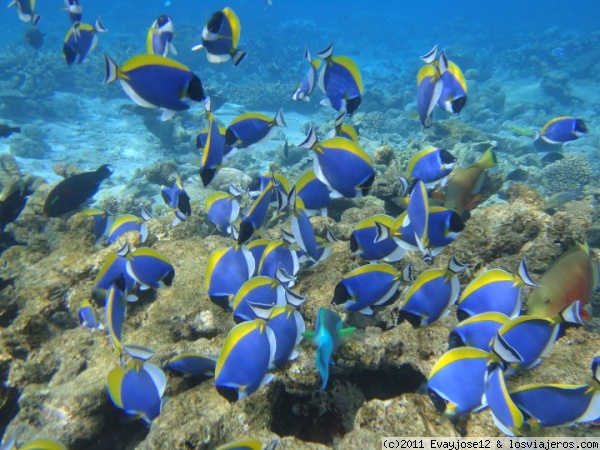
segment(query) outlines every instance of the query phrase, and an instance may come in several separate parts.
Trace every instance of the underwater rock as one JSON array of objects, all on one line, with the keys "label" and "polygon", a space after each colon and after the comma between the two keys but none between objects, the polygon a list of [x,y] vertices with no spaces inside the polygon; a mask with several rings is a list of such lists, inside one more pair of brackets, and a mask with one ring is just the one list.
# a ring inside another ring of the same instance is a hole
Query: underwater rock
[{"label": "underwater rock", "polygon": [[385,144],[375,149],[373,156],[373,162],[376,164],[385,165],[387,166],[394,158],[394,149],[388,145]]},{"label": "underwater rock", "polygon": [[155,164],[145,167],[142,171],[147,182],[163,186],[170,186],[179,174],[179,168],[176,162],[172,160],[155,163]]},{"label": "underwater rock", "polygon": [[451,149],[458,143],[470,143],[487,141],[488,137],[480,131],[473,127],[457,119],[449,119],[442,121],[434,121],[431,130],[433,134],[431,141],[436,143],[441,147],[449,151],[457,156]]},{"label": "underwater rock", "polygon": [[542,170],[542,176],[545,181],[545,190],[547,195],[576,190],[586,185],[590,180],[593,173],[590,163],[586,156],[582,154],[567,154],[564,159],[555,162],[546,166]]},{"label": "underwater rock", "polygon": [[570,78],[566,73],[550,71],[542,78],[540,85],[546,94],[553,98],[563,105],[567,106],[573,104],[577,99],[574,95],[570,87]]},{"label": "underwater rock", "polygon": [[9,149],[12,155],[19,157],[26,158],[43,159],[51,149],[49,145],[42,140],[30,138],[27,134],[23,133],[24,134],[13,136],[15,137],[10,140]]}]

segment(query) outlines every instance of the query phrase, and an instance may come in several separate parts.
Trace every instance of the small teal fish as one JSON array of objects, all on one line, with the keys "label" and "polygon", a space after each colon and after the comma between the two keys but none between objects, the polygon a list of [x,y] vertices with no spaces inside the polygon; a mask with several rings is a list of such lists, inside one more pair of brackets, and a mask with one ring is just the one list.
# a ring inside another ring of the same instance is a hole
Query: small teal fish
[{"label": "small teal fish", "polygon": [[438,106],[445,111],[452,114],[459,114],[465,105],[467,100],[467,84],[461,69],[453,62],[448,59],[443,51],[440,56],[438,65],[440,74],[440,81],[442,85],[442,89],[438,101]]},{"label": "small teal fish", "polygon": [[351,252],[364,259],[369,260],[379,260],[389,262],[399,261],[404,255],[406,250],[398,245],[393,237],[389,236],[381,240],[377,241],[378,232],[377,229],[379,224],[389,229],[393,229],[394,218],[383,214],[379,214],[367,218],[359,222],[355,227],[350,236],[350,248]]},{"label": "small teal fish", "polygon": [[478,349],[467,347],[451,349],[443,355],[434,365],[428,377],[427,387],[432,401],[437,410],[447,416],[452,417],[468,413],[481,406],[481,401],[484,390],[485,376],[489,353]]},{"label": "small teal fish", "polygon": [[353,198],[367,195],[375,179],[375,173],[371,159],[355,142],[341,137],[335,137],[322,142],[318,142],[315,130],[312,126],[306,139],[300,146],[312,150],[316,156],[313,161],[313,169],[318,179],[324,183],[333,191],[333,195],[339,197]]},{"label": "small teal fish", "polygon": [[274,360],[275,367],[281,368],[289,361],[296,359],[299,353],[293,349],[301,342],[305,328],[305,324],[301,314],[291,305],[287,305],[274,307],[268,320],[266,325],[274,332],[276,343],[276,350]]},{"label": "small teal fish", "polygon": [[135,359],[124,367],[116,367],[109,372],[107,385],[109,395],[113,403],[127,414],[143,420],[149,424],[160,415],[164,402],[163,396],[166,386],[166,378],[164,372],[153,364]]},{"label": "small teal fish", "polygon": [[273,182],[271,181],[254,201],[245,214],[240,224],[239,233],[237,240],[238,244],[242,244],[248,241],[256,231],[260,229],[266,217],[272,193],[274,189]]},{"label": "small teal fish", "polygon": [[414,154],[409,160],[406,172],[406,177],[410,180],[418,179],[424,182],[427,190],[439,183],[444,187],[448,176],[454,167],[456,159],[452,154],[445,150],[435,147],[428,147]]},{"label": "small teal fish", "polygon": [[454,327],[449,336],[449,349],[465,346],[477,348],[489,352],[491,351],[491,342],[498,330],[511,319],[507,316],[498,312],[487,312],[474,315],[462,321]]},{"label": "small teal fish", "polygon": [[215,192],[207,197],[205,203],[205,211],[210,222],[214,224],[218,230],[229,235],[232,233],[232,224],[239,217],[240,207],[238,202],[235,198],[243,193],[233,186],[230,186],[230,192]]},{"label": "small teal fish", "polygon": [[326,95],[327,100],[321,104],[332,106],[336,111],[343,112],[350,116],[356,112],[362,100],[363,92],[363,82],[360,70],[354,60],[346,56],[333,56],[333,43],[316,55],[325,60],[325,64],[319,75],[318,84],[322,92]]},{"label": "small teal fish", "polygon": [[403,273],[399,272],[390,265],[383,263],[362,266],[344,275],[342,279],[335,287],[332,304],[339,305],[350,311],[358,311],[365,315],[372,315],[373,313],[371,306],[381,306],[394,300],[398,297],[400,284],[403,279]]},{"label": "small teal fish", "polygon": [[166,256],[155,250],[147,247],[140,247],[129,254],[127,258],[127,273],[140,284],[142,290],[152,288],[156,289],[165,286],[171,286],[175,275],[175,270],[172,264]]},{"label": "small teal fish", "polygon": [[191,352],[185,352],[173,358],[166,364],[166,368],[181,374],[186,378],[205,377],[213,377],[216,368],[217,358],[212,356]]},{"label": "small teal fish", "polygon": [[178,176],[172,188],[163,185],[161,188],[161,195],[164,201],[169,207],[173,209],[176,217],[172,224],[174,226],[183,221],[187,220],[191,215],[191,210],[190,199],[187,193],[184,189],[181,179]]},{"label": "small teal fish", "polygon": [[104,330],[104,325],[98,321],[96,315],[92,306],[87,298],[81,302],[78,314],[81,326],[86,328],[93,332],[93,331],[98,330]]},{"label": "small teal fish", "polygon": [[499,329],[491,344],[494,359],[502,362],[511,372],[533,368],[550,354],[558,337],[561,323],[568,323],[578,325],[583,325],[580,314],[580,302],[576,301],[570,305],[558,315],[552,318],[543,318],[525,315],[512,319]]},{"label": "small teal fish", "polygon": [[242,399],[250,395],[260,387],[268,383],[273,379],[273,375],[268,373],[268,370],[274,367],[274,360],[276,349],[276,340],[274,332],[267,326],[267,322],[262,319],[256,319],[251,321],[240,323],[231,330],[227,336],[217,362],[215,374],[215,385],[218,393],[232,403]]},{"label": "small teal fish", "polygon": [[235,246],[233,247],[219,248],[212,252],[207,261],[205,272],[205,289],[211,301],[225,309],[230,309],[234,297],[240,288],[254,273],[255,263],[253,256],[245,246]]},{"label": "small teal fish", "polygon": [[540,140],[547,144],[554,145],[559,145],[571,142],[581,137],[588,132],[588,128],[583,120],[575,117],[566,116],[562,116],[549,120],[544,126],[541,131],[535,131],[534,141]]},{"label": "small teal fish", "polygon": [[429,325],[450,312],[449,307],[455,303],[459,295],[460,283],[456,275],[468,268],[471,264],[462,264],[452,256],[446,269],[431,269],[421,273],[405,294],[398,321],[407,320],[414,328]]},{"label": "small teal fish", "polygon": [[159,108],[163,109],[161,120],[169,120],[177,111],[183,111],[189,109],[191,100],[207,104],[209,99],[205,93],[200,79],[186,66],[173,60],[156,55],[143,54],[132,57],[120,67],[110,58],[105,54],[105,85],[119,80],[125,92],[137,105],[147,108]]},{"label": "small teal fish", "polygon": [[520,262],[517,275],[513,275],[500,269],[494,269],[486,271],[471,281],[464,289],[458,301],[457,316],[460,321],[472,316],[489,312],[498,312],[512,318],[517,317],[521,311],[521,291],[525,285],[534,287],[538,285],[530,279],[528,272],[525,257]]},{"label": "small teal fish", "polygon": [[149,28],[146,39],[146,49],[148,54],[159,55],[165,57],[167,57],[170,51],[174,55],[178,54],[172,43],[174,32],[174,27],[172,19],[168,16],[163,14],[158,17]]},{"label": "small teal fish", "polygon": [[192,50],[196,51],[203,48],[206,49],[208,61],[212,63],[222,63],[231,59],[235,67],[245,58],[246,53],[238,48],[241,31],[241,27],[240,22],[237,16],[231,8],[227,7],[222,10],[214,13],[206,24],[202,32],[202,43],[193,47]]},{"label": "small teal fish", "polygon": [[137,231],[139,234],[141,243],[145,242],[148,234],[147,226],[145,222],[152,218],[148,211],[144,208],[142,208],[140,217],[130,214],[126,214],[116,217],[108,231],[107,240],[106,238],[108,244],[112,244],[115,242],[124,234],[131,231]]},{"label": "small teal fish", "polygon": [[332,356],[339,346],[343,338],[348,336],[353,333],[356,329],[355,327],[349,327],[343,328],[342,320],[338,314],[331,310],[324,308],[319,308],[317,313],[314,331],[304,331],[303,336],[311,339],[314,345],[317,346],[316,353],[316,365],[322,379],[321,386],[322,391],[326,388],[329,376],[329,366],[333,361]]},{"label": "small teal fish", "polygon": [[297,87],[296,90],[292,96],[292,100],[298,101],[302,100],[305,101],[309,101],[313,91],[316,85],[317,79],[317,71],[320,66],[321,60],[313,60],[310,52],[308,48],[305,48],[304,57],[309,63],[309,70],[306,77],[303,79]]},{"label": "small teal fish", "polygon": [[75,22],[65,36],[63,46],[63,51],[67,64],[70,65],[74,63],[76,59],[79,65],[86,57],[97,45],[98,40],[97,33],[102,33],[108,31],[102,24],[98,16],[93,26],[85,23]]},{"label": "small teal fish", "polygon": [[257,113],[246,113],[239,116],[234,119],[227,128],[225,134],[225,143],[230,146],[240,148],[246,148],[252,145],[269,139],[274,132],[276,126],[283,127],[287,127],[283,115],[283,111],[281,108],[273,119],[263,114]]},{"label": "small teal fish", "polygon": [[484,393],[482,399],[482,403],[488,405],[492,415],[495,424],[502,432],[509,436],[521,436],[525,418],[521,411],[514,402],[509,393],[506,385],[504,371],[501,364],[492,363],[488,368],[486,373],[485,380]]}]

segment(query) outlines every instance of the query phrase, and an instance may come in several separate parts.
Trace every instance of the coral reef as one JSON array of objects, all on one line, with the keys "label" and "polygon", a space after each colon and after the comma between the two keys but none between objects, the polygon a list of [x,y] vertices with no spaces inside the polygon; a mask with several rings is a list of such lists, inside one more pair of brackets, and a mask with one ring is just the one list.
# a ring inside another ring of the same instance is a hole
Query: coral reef
[{"label": "coral reef", "polygon": [[586,156],[581,154],[569,154],[563,159],[548,165],[542,169],[542,176],[545,183],[545,190],[548,195],[560,192],[571,191],[585,186],[590,180],[593,172]]}]

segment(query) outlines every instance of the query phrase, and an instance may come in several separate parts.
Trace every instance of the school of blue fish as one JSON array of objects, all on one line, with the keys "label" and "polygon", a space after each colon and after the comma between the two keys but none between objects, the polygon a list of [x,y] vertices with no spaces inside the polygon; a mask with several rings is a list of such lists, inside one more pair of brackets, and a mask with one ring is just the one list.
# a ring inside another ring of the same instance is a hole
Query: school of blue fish
[{"label": "school of blue fish", "polygon": [[[505,379],[531,369],[548,358],[564,324],[581,325],[586,314],[581,309],[598,284],[599,265],[583,242],[569,257],[576,257],[569,265],[586,271],[586,289],[574,298],[567,287],[551,301],[561,309],[534,306],[535,298],[550,282],[534,282],[523,259],[513,274],[497,268],[483,271],[461,290],[458,276],[470,266],[450,256],[446,267],[426,269],[416,277],[406,255],[413,253],[430,265],[464,231],[467,212],[477,206],[488,170],[498,162],[494,147],[488,148],[477,162],[465,167],[447,150],[430,146],[415,153],[399,178],[399,200],[405,211],[396,217],[380,214],[356,223],[349,240],[349,251],[365,263],[345,274],[332,289],[332,309],[320,308],[313,319],[314,331],[307,331],[301,305],[309,299],[293,290],[305,270],[325,262],[337,240],[329,229],[324,237],[316,234],[311,216],[327,214],[333,200],[368,196],[377,175],[372,159],[360,145],[358,133],[347,121],[359,108],[365,91],[360,68],[350,56],[334,55],[333,42],[313,57],[308,47],[303,51],[309,72],[296,86],[290,100],[309,101],[318,89],[326,98],[320,103],[333,109],[331,131],[320,138],[312,126],[300,146],[312,156],[313,166],[294,181],[275,171],[259,175],[248,188],[232,185],[227,192],[215,192],[207,197],[203,210],[217,232],[232,239],[229,245],[212,251],[204,269],[204,293],[216,306],[232,312],[232,326],[217,356],[190,352],[175,356],[165,368],[182,376],[212,378],[217,392],[230,402],[240,401],[270,382],[298,356],[298,347],[305,336],[315,346],[316,388],[327,389],[335,352],[357,329],[345,326],[335,309],[370,316],[386,305],[395,304],[398,324],[406,321],[415,328],[428,326],[456,310],[457,324],[449,333],[449,349],[435,364],[427,380],[428,393],[436,409],[451,418],[488,409],[499,429],[508,435],[523,435],[527,423],[531,429],[600,420],[600,355],[591,362],[592,378],[577,385],[535,384],[509,389]],[[145,208],[138,215],[115,215],[106,210],[86,209],[97,244],[115,245],[96,274],[90,298],[82,301],[78,313],[81,327],[107,334],[119,364],[108,373],[107,392],[113,404],[123,412],[150,425],[166,405],[167,374],[149,361],[156,351],[127,341],[126,315],[128,304],[136,301],[141,290],[169,289],[176,275],[175,266],[166,255],[144,244],[149,234],[147,222],[154,218]],[[140,107],[160,109],[162,121],[201,102],[206,116],[206,128],[198,132],[196,144],[202,155],[198,173],[206,188],[235,151],[259,145],[272,136],[277,127],[287,127],[282,109],[270,116],[255,112],[242,113],[225,127],[218,123],[201,79],[188,67],[176,61],[174,20],[162,14],[148,27],[146,52],[118,63],[105,54],[105,84],[118,81],[128,97]],[[424,64],[417,73],[417,112],[423,127],[431,127],[436,106],[448,114],[459,114],[467,102],[467,84],[461,69],[437,46],[420,58]],[[239,48],[242,24],[229,6],[209,17],[194,51],[204,50],[210,63],[241,63],[248,54]],[[98,17],[92,25],[82,22],[83,10],[78,0],[64,0],[71,25],[64,39],[63,52],[67,65],[78,64],[87,59],[106,29]],[[564,116],[550,120],[535,136],[534,145],[546,148],[568,144],[589,132],[582,119]],[[173,227],[193,216],[193,208],[183,180],[176,178],[171,186],[162,186],[160,194],[173,216]],[[80,179],[91,186],[85,199],[74,200],[57,193],[48,206],[50,218],[76,210],[112,172],[104,166]],[[262,239],[263,226],[272,213],[288,218],[280,240]],[[36,25],[40,19],[33,0],[13,0],[20,20]],[[569,274],[558,261],[547,270],[568,284]],[[59,449],[62,444],[49,440],[34,448]],[[525,288],[533,289],[530,308],[522,298]],[[140,246],[132,248],[126,238],[135,233]],[[14,439],[2,445],[2,450],[16,447]],[[252,442],[243,448],[261,448]],[[96,313],[103,307],[103,321]]]}]

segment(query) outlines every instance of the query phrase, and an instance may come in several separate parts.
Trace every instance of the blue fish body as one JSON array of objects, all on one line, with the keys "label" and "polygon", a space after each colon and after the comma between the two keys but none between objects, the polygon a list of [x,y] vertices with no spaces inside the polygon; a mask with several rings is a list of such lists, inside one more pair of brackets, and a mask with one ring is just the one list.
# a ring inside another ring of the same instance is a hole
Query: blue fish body
[{"label": "blue fish body", "polygon": [[189,68],[171,59],[156,55],[143,54],[132,57],[120,67],[105,54],[105,62],[106,69],[105,80],[105,85],[119,79],[127,95],[138,105],[147,108],[161,108],[166,111],[163,114],[163,120],[170,118],[175,112],[189,109],[190,105],[189,100],[205,102],[207,99],[200,80]]},{"label": "blue fish body", "polygon": [[106,293],[115,280],[121,276],[123,276],[126,292],[131,292],[135,285],[135,279],[130,276],[127,272],[127,259],[125,256],[121,256],[113,252],[111,252],[100,269],[94,281],[93,294],[96,299],[104,299]]},{"label": "blue fish body", "polygon": [[467,347],[453,349],[447,352],[436,362],[429,375],[427,385],[430,397],[437,410],[451,417],[471,412],[480,406],[484,387],[486,368],[488,361],[488,353],[481,350]]},{"label": "blue fish body", "polygon": [[333,51],[333,47],[331,46],[317,55],[325,60],[325,65],[320,73],[318,83],[321,90],[327,97],[332,107],[337,111],[345,111],[347,115],[352,115],[357,109],[361,103],[363,92],[363,83],[362,76],[358,67],[352,59],[346,56],[332,56]]},{"label": "blue fish body", "polygon": [[457,315],[459,320],[482,313],[493,312],[497,312],[512,318],[518,316],[521,310],[521,291],[524,284],[519,276],[513,275],[500,269],[493,269],[483,273],[471,281],[466,287],[462,293],[458,301]]},{"label": "blue fish body", "polygon": [[92,331],[105,329],[101,322],[98,321],[95,313],[92,306],[88,300],[81,301],[80,307],[78,311],[78,316],[80,321],[80,325]]},{"label": "blue fish body", "polygon": [[564,144],[575,140],[584,135],[588,130],[583,120],[574,117],[562,116],[553,119],[547,122],[540,132],[536,132],[535,140],[541,139],[543,141],[548,144],[555,145]]},{"label": "blue fish body", "polygon": [[205,271],[205,287],[210,299],[215,303],[225,309],[230,309],[232,300],[239,289],[251,276],[254,273],[255,263],[251,253],[243,246],[239,247],[228,247],[218,249],[212,252],[208,259]]},{"label": "blue fish body", "polygon": [[234,321],[238,323],[245,321],[249,321],[258,318],[251,307],[250,304],[258,304],[265,308],[286,305],[285,289],[277,279],[259,276],[250,279],[242,285],[234,297],[232,306]]},{"label": "blue fish body", "polygon": [[108,244],[112,244],[117,241],[119,237],[128,232],[133,231],[138,231],[140,234],[140,240],[143,244],[147,236],[147,227],[144,220],[140,217],[129,214],[125,214],[115,218],[108,232],[107,241]]},{"label": "blue fish body", "polygon": [[35,0],[14,0],[7,6],[16,6],[18,15],[20,20],[27,23],[31,21],[35,27],[40,18],[40,16],[34,12],[35,6]]},{"label": "blue fish body", "polygon": [[420,151],[413,155],[409,161],[406,173],[406,177],[410,180],[415,179],[419,179],[425,183],[426,188],[430,188],[440,181],[444,181],[453,169],[456,159],[454,156],[445,150],[434,147],[430,147]]},{"label": "blue fish body", "polygon": [[240,209],[239,204],[232,194],[224,192],[216,192],[207,197],[205,204],[205,208],[209,221],[215,225],[220,231],[230,234],[231,232],[231,224],[237,219]]},{"label": "blue fish body", "polygon": [[278,197],[286,197],[290,189],[290,185],[288,179],[283,174],[273,172],[260,175],[252,180],[248,188],[248,194],[252,199],[256,199],[264,189],[268,186],[269,182],[273,182],[273,188],[270,200],[270,206],[278,206]]},{"label": "blue fish body", "polygon": [[331,201],[330,192],[326,184],[317,178],[313,169],[309,169],[300,176],[295,185],[296,196],[301,199],[304,205],[306,213],[313,216],[318,211],[326,211]]},{"label": "blue fish body", "polygon": [[461,346],[465,346],[477,348],[487,352],[491,352],[491,341],[501,327],[510,320],[508,316],[497,312],[488,312],[472,316],[460,322],[451,332],[449,338],[449,349]]},{"label": "blue fish body", "polygon": [[[259,267],[264,253],[267,247],[272,241],[265,239],[256,239],[247,244],[246,246],[248,250],[251,254],[254,261],[254,270],[250,277],[253,277],[259,275]],[[264,275],[274,277],[276,270],[270,275]]]},{"label": "blue fish body", "polygon": [[278,267],[282,269],[290,275],[295,276],[298,272],[300,267],[299,266],[298,256],[295,250],[287,248],[283,240],[278,240],[270,243],[265,249],[258,267],[258,274],[264,276],[271,277],[275,277]]},{"label": "blue fish body", "polygon": [[426,65],[421,68],[417,75],[417,108],[422,125],[426,128],[430,127],[432,123],[432,113],[440,97],[442,89],[442,84],[439,71],[434,65]]},{"label": "blue fish body", "polygon": [[380,223],[389,228],[393,227],[394,219],[390,216],[379,214],[363,220],[356,225],[350,236],[350,250],[357,255],[366,260],[378,260],[390,262],[397,261],[403,257],[405,253],[404,249],[398,245],[393,237],[388,237],[376,242],[378,234],[376,223]]},{"label": "blue fish body", "polygon": [[[508,322],[499,329],[492,345],[494,350],[504,362],[510,364],[511,369],[522,370],[532,368],[540,362],[543,357],[547,357],[550,353],[558,336],[559,328],[559,324],[550,319],[540,318],[529,316],[520,316]],[[508,353],[504,353],[500,354],[496,349],[501,338],[503,347],[507,346],[512,350]]]},{"label": "blue fish body", "polygon": [[544,427],[568,425],[598,420],[600,416],[600,392],[588,385],[538,384],[520,386],[509,393],[516,405],[530,420]]},{"label": "blue fish body", "polygon": [[113,217],[105,210],[92,209],[88,209],[81,212],[92,218],[94,225],[94,234],[96,238],[97,242],[103,237],[107,235],[108,231],[112,225]]},{"label": "blue fish body", "polygon": [[144,288],[157,288],[171,285],[175,274],[175,269],[169,260],[162,254],[155,250],[145,247],[141,247],[130,253],[127,263],[127,273],[139,283]]},{"label": "blue fish body", "polygon": [[508,391],[505,381],[504,371],[500,364],[492,364],[486,374],[484,392],[484,401],[489,407],[495,424],[501,431],[510,436],[521,436],[524,422],[524,416],[512,399]]},{"label": "blue fish body", "polygon": [[291,305],[276,306],[273,310],[267,322],[268,327],[272,330],[275,336],[276,344],[276,350],[274,358],[275,367],[282,368],[287,362],[296,358],[298,354],[294,349],[301,341],[305,330],[305,324],[303,319],[299,312]]},{"label": "blue fish body", "polygon": [[173,51],[171,42],[174,34],[174,26],[171,18],[165,15],[161,15],[154,22],[150,28],[147,35],[146,44],[147,53],[167,57],[170,50]]},{"label": "blue fish body", "polygon": [[302,80],[296,90],[292,96],[292,99],[296,101],[302,100],[305,101],[309,101],[313,91],[316,85],[317,79],[317,70],[320,65],[320,60],[313,60],[309,50],[306,47],[304,57],[308,62],[310,66],[306,77],[302,79]]},{"label": "blue fish body", "polygon": [[313,161],[313,168],[316,176],[340,197],[353,198],[367,195],[375,178],[375,173],[371,159],[356,143],[344,138],[336,137],[317,143],[316,135],[312,127],[307,139],[300,145],[315,152],[316,156]]},{"label": "blue fish body", "polygon": [[214,12],[204,28],[202,34],[202,44],[193,48],[193,50],[198,50],[205,47],[207,54],[207,59],[212,63],[222,63],[231,59],[236,67],[244,58],[247,54],[238,48],[241,31],[241,26],[238,18],[232,9],[227,7],[220,11]]},{"label": "blue fish body", "polygon": [[211,356],[190,352],[188,353],[183,353],[170,360],[166,367],[168,369],[179,373],[186,377],[213,377],[215,371],[217,359]]},{"label": "blue fish body", "polygon": [[[225,143],[225,137],[226,127],[218,126],[220,136],[221,134],[223,145],[223,161],[225,161],[236,153],[235,149]],[[196,147],[199,149],[204,149],[208,141],[209,130],[208,128],[203,130],[196,136]]]},{"label": "blue fish body", "polygon": [[359,311],[367,316],[373,313],[370,307],[382,305],[394,299],[397,295],[401,279],[401,274],[388,264],[381,263],[379,264],[371,264],[360,267],[346,274],[336,286],[332,303],[336,305],[340,305],[350,311]]},{"label": "blue fish body", "polygon": [[121,355],[122,351],[122,329],[125,318],[127,303],[126,293],[123,290],[124,282],[122,277],[110,286],[107,292],[105,302],[105,321],[110,340],[117,354]]},{"label": "blue fish body", "polygon": [[191,210],[190,199],[187,193],[184,189],[181,181],[179,177],[171,188],[164,186],[161,187],[161,195],[165,203],[174,210],[178,221],[183,221],[188,219],[191,215]]},{"label": "blue fish body", "polygon": [[292,232],[297,243],[301,250],[311,259],[315,262],[319,260],[318,245],[314,230],[307,214],[303,208],[296,208],[291,219],[292,225]]},{"label": "blue fish body", "polygon": [[223,162],[225,142],[223,135],[220,133],[218,125],[214,118],[214,116],[211,112],[207,112],[208,118],[209,118],[208,133],[205,145],[203,149],[203,153],[200,168],[200,174],[204,187],[205,187],[211,182],[218,171],[221,167]]},{"label": "blue fish body", "polygon": [[459,294],[460,286],[458,278],[448,269],[432,269],[421,273],[405,294],[401,313],[414,327],[425,326],[430,324],[436,321],[446,313],[449,313],[449,307],[454,304]]},{"label": "blue fish body", "polygon": [[257,113],[246,113],[239,116],[234,119],[227,128],[225,134],[225,143],[230,146],[240,148],[246,148],[252,145],[268,139],[274,131],[276,126],[285,127],[285,122],[281,108],[273,119],[265,115]]},{"label": "blue fish body", "polygon": [[124,410],[127,414],[135,416],[142,419],[149,424],[160,415],[163,403],[162,397],[166,386],[166,379],[164,373],[157,367],[149,363],[140,364],[136,362],[133,367],[129,366],[127,368],[117,367],[110,372],[108,378],[108,388],[111,399],[116,406]]},{"label": "blue fish body", "polygon": [[232,403],[250,395],[262,385],[266,384],[272,379],[272,375],[268,374],[268,370],[274,366],[274,359],[276,348],[276,340],[273,332],[261,318],[238,324],[229,332],[217,361],[215,376],[215,385],[219,393]]},{"label": "blue fish body", "polygon": [[247,242],[251,237],[262,225],[265,219],[269,206],[274,183],[270,182],[267,186],[255,200],[249,208],[241,221],[238,239],[238,245]]},{"label": "blue fish body", "polygon": [[75,22],[64,38],[63,50],[67,63],[70,65],[74,63],[77,58],[78,65],[85,59],[89,52],[93,50],[97,44],[97,33],[106,31],[99,20],[97,18],[94,26],[85,23]]},{"label": "blue fish body", "polygon": [[80,4],[79,0],[65,0],[65,8],[68,12],[71,23],[81,22],[82,17],[82,8]]},{"label": "blue fish body", "polygon": [[467,100],[467,88],[466,81],[462,72],[456,64],[448,60],[446,56],[442,53],[439,62],[439,69],[441,73],[440,81],[442,85],[442,90],[438,102],[438,106],[445,111],[452,114],[459,114],[465,105]]},{"label": "blue fish body", "polygon": [[339,346],[341,342],[341,338],[355,331],[354,327],[342,328],[342,322],[340,316],[333,311],[325,308],[319,308],[317,313],[314,332],[304,332],[303,335],[312,339],[313,344],[317,346],[316,353],[316,365],[322,379],[321,387],[322,391],[326,388],[329,376],[329,365],[333,363],[332,356]]}]

